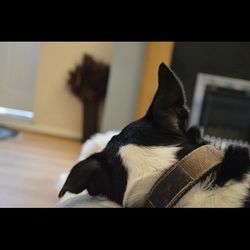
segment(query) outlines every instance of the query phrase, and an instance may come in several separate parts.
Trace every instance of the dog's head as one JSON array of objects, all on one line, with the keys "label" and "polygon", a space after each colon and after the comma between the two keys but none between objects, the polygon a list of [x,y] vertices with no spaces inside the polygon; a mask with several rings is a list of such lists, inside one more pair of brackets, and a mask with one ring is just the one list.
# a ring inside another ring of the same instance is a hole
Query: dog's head
[{"label": "dog's head", "polygon": [[102,152],[94,154],[85,160],[80,162],[73,167],[59,195],[61,197],[67,191],[74,193],[79,193],[86,188],[91,196],[104,195],[110,199],[126,207],[136,207],[143,206],[146,194],[149,192],[155,182],[165,170],[177,161],[176,156],[181,147],[187,139],[187,134],[188,110],[186,106],[186,100],[183,88],[180,82],[173,72],[163,63],[159,66],[158,75],[158,88],[153,100],[145,116],[138,120],[131,123],[122,130],[121,133],[112,138]]}]

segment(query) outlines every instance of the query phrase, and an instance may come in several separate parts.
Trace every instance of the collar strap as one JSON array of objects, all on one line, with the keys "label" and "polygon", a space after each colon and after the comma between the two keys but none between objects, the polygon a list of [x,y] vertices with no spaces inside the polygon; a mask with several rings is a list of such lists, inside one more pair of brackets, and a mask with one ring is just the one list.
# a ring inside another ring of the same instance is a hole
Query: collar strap
[{"label": "collar strap", "polygon": [[173,207],[193,186],[195,184],[204,176],[218,164],[222,161],[223,157],[223,153],[211,145],[205,145],[198,148],[187,155],[167,170],[159,179],[155,184],[148,195],[146,199],[146,207],[166,208]]}]

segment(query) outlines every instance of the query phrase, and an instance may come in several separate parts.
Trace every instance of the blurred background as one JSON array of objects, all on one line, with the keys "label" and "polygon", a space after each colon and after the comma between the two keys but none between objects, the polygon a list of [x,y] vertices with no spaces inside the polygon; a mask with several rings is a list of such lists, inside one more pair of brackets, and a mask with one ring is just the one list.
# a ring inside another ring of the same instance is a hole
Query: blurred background
[{"label": "blurred background", "polygon": [[121,129],[130,122],[144,115],[151,102],[157,87],[157,74],[159,63],[164,62],[173,69],[183,83],[187,96],[188,105],[191,109],[189,125],[200,125],[205,137],[218,147],[224,149],[229,143],[247,146],[250,140],[250,42],[244,42],[0,42],[0,207],[51,207],[57,202],[58,182],[62,173],[69,171],[78,158],[85,141],[95,133]]}]

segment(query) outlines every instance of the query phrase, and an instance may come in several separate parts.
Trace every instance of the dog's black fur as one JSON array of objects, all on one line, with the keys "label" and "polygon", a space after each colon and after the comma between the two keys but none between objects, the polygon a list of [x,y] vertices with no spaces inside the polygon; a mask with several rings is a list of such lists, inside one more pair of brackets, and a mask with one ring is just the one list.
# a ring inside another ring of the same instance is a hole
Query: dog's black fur
[{"label": "dog's black fur", "polygon": [[[162,63],[159,67],[159,86],[151,105],[143,118],[133,122],[123,129],[119,135],[113,137],[102,152],[94,154],[87,159],[78,163],[71,171],[68,178],[59,195],[61,197],[67,191],[74,193],[79,193],[85,189],[87,189],[90,195],[96,196],[101,194],[118,203],[122,204],[124,194],[126,189],[128,174],[118,154],[119,149],[125,145],[132,144],[140,146],[158,146],[179,145],[180,149],[177,154],[177,159],[181,159],[187,154],[199,147],[208,143],[201,136],[199,128],[195,127],[187,128],[188,118],[188,109],[186,106],[186,100],[183,88],[180,82],[173,72]],[[213,184],[221,187],[229,180],[241,181],[250,169],[250,161],[248,149],[244,148],[230,146],[226,151],[222,163],[218,164],[213,171],[215,178]],[[246,199],[245,204],[246,208],[250,206],[250,201]]]}]

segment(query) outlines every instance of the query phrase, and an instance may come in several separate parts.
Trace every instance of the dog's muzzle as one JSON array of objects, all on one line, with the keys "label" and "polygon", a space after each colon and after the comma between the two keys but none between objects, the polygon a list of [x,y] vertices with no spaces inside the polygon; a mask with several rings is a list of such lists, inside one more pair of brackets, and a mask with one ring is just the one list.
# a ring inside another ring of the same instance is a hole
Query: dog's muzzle
[{"label": "dog's muzzle", "polygon": [[223,153],[212,145],[205,145],[198,148],[187,155],[182,159],[175,164],[164,173],[155,184],[146,198],[146,202],[145,206],[151,208],[166,208],[173,207],[194,185],[203,177],[213,170],[215,166],[221,162],[223,158]]}]

